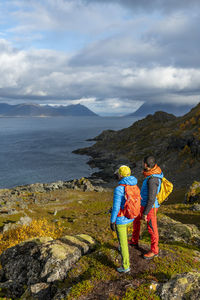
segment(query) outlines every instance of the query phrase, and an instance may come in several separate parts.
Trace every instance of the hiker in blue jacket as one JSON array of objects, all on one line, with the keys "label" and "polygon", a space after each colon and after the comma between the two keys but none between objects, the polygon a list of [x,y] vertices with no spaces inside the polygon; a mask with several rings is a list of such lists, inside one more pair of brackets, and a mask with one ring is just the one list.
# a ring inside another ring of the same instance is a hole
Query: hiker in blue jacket
[{"label": "hiker in blue jacket", "polygon": [[113,201],[113,205],[110,222],[110,226],[112,231],[114,232],[116,228],[122,259],[122,266],[118,268],[117,269],[118,272],[122,273],[126,273],[130,271],[129,253],[128,246],[127,230],[128,224],[132,223],[134,219],[129,219],[123,215],[123,210],[126,199],[125,201],[125,186],[122,185],[127,185],[132,186],[137,185],[137,179],[133,176],[131,176],[131,171],[129,167],[123,165],[114,173],[118,175],[119,183],[118,182],[119,185],[115,188],[114,192]]}]

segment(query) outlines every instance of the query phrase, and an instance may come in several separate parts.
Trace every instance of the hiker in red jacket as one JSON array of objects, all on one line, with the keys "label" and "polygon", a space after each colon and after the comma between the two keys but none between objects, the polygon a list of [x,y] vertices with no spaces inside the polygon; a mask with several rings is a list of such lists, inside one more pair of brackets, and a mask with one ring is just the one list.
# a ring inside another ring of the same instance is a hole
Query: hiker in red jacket
[{"label": "hiker in red jacket", "polygon": [[142,196],[141,205],[141,212],[139,216],[134,220],[133,225],[133,231],[132,238],[128,243],[133,246],[138,247],[138,243],[140,232],[140,224],[141,218],[147,222],[148,231],[150,235],[151,239],[151,249],[148,253],[143,256],[146,259],[151,259],[156,256],[158,256],[159,251],[158,244],[159,238],[157,224],[157,212],[159,205],[156,196],[160,192],[161,181],[163,177],[163,174],[160,168],[156,163],[154,156],[149,156],[144,158],[143,165],[143,174],[145,178],[142,185],[141,192],[141,198]]}]

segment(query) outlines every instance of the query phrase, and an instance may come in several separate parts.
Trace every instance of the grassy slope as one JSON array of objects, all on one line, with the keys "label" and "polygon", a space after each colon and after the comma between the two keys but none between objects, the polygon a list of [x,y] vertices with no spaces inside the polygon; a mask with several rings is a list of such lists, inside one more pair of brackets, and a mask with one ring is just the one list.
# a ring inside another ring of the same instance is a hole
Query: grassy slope
[{"label": "grassy slope", "polygon": [[[117,239],[116,234],[111,232],[109,227],[110,211],[112,204],[112,192],[105,192],[101,193],[91,192],[85,192],[66,190],[62,190],[49,193],[40,193],[36,195],[38,203],[36,204],[29,202],[29,195],[25,193],[23,195],[23,201],[27,201],[29,208],[25,210],[26,214],[35,219],[44,217],[51,222],[57,223],[59,221],[64,228],[63,234],[68,234],[87,233],[97,240],[98,244],[94,252],[81,258],[81,259],[68,274],[68,278],[63,282],[58,284],[60,289],[66,290],[67,288],[72,287],[70,292],[66,299],[99,299],[97,295],[102,295],[106,299],[142,299],[142,297],[147,297],[144,299],[159,299],[154,292],[148,288],[152,280],[162,282],[168,279],[174,274],[191,270],[200,267],[200,263],[195,260],[193,251],[196,247],[181,246],[175,243],[169,245],[160,243],[161,252],[161,256],[147,263],[141,257],[141,252],[130,249],[132,268],[131,274],[127,275],[119,275],[114,269],[120,265],[120,258],[117,249]],[[160,213],[170,213],[178,210],[184,213],[188,213],[189,204],[184,208],[184,204],[176,202],[182,202],[184,191],[182,190],[178,194],[174,194],[170,201],[160,209]],[[144,252],[148,248],[149,240],[147,232],[144,232],[141,245]],[[17,220],[23,213],[12,216],[8,216],[0,219],[1,224],[6,221]],[[20,195],[16,197],[15,209],[18,209],[17,204],[22,197]],[[199,218],[199,213],[195,213]],[[131,235],[131,226],[129,232]],[[53,214],[57,211],[56,215]]]}]

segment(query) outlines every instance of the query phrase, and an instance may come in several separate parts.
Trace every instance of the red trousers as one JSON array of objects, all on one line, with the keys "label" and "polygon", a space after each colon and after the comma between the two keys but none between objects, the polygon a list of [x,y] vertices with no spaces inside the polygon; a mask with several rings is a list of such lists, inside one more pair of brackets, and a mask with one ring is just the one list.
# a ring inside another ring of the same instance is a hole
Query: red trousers
[{"label": "red trousers", "polygon": [[[158,245],[159,237],[157,225],[157,208],[152,208],[149,212],[147,216],[147,223],[148,231],[150,235],[151,239],[151,250],[154,254],[158,254],[159,250]],[[144,209],[145,208],[141,206],[141,210],[139,216],[136,218],[135,219],[133,223],[133,228],[132,241],[134,244],[138,244],[139,237],[140,233],[140,223]]]}]

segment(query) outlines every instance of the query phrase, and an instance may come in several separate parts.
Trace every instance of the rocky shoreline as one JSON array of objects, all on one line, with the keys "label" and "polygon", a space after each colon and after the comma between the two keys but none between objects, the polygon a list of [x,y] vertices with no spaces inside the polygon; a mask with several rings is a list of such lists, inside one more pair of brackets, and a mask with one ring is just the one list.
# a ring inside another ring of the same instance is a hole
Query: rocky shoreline
[{"label": "rocky shoreline", "polygon": [[[131,161],[127,156],[122,153],[116,153],[112,150],[108,151],[103,147],[101,147],[101,142],[107,144],[105,143],[109,143],[109,140],[112,139],[118,135],[118,132],[113,130],[104,130],[100,135],[88,140],[97,142],[93,146],[74,150],[73,153],[80,155],[86,155],[90,157],[87,163],[91,168],[97,168],[100,170],[94,173],[88,178],[92,181],[97,178],[98,179],[103,180],[104,184],[108,186],[113,187],[114,183],[116,180],[114,177],[114,173],[119,166],[124,165],[128,165],[136,174],[140,174],[141,164],[142,161],[139,161],[136,165],[136,163]],[[98,141],[100,145],[99,147]]]},{"label": "rocky shoreline", "polygon": [[66,189],[78,190],[85,191],[92,191],[101,192],[105,190],[106,190],[106,182],[101,179],[102,178],[94,177],[89,178],[83,177],[81,178],[68,181],[60,181],[48,183],[36,183],[25,185],[18,186],[11,188],[0,189],[1,199],[5,193],[5,196],[9,194],[14,196],[18,195],[22,192],[37,193],[49,192],[57,190]]},{"label": "rocky shoreline", "polygon": [[92,175],[97,176],[108,182],[112,181],[114,172],[116,168],[123,164],[129,165],[138,179],[142,180],[141,172],[142,170],[142,161],[145,156],[150,155],[154,155],[157,161],[167,178],[172,181],[177,188],[184,187],[189,187],[192,183],[193,178],[198,178],[200,163],[200,148],[199,123],[199,105],[189,113],[182,117],[178,117],[162,112],[157,112],[153,115],[149,115],[145,118],[135,122],[132,126],[118,131],[106,130],[92,140],[96,142],[94,145],[73,151],[73,153],[81,155],[87,155],[90,157],[88,164],[93,168],[98,167],[100,171]]}]

